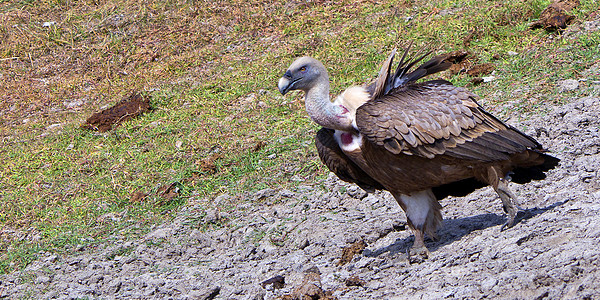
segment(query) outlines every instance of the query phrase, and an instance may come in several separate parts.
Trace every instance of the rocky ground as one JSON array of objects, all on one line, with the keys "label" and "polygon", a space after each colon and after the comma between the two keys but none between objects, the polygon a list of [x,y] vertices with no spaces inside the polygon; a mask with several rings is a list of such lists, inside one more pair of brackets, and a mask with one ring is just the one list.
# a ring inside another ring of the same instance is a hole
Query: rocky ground
[{"label": "rocky ground", "polygon": [[516,114],[508,121],[535,137],[562,161],[558,168],[550,172],[547,179],[521,186],[513,185],[525,211],[520,213],[518,225],[501,232],[500,227],[506,221],[498,196],[488,187],[462,198],[442,199],[445,220],[437,241],[427,240],[432,256],[424,262],[410,264],[405,252],[413,244],[413,238],[405,223],[405,216],[391,196],[384,192],[368,194],[356,187],[339,181],[333,176],[317,185],[300,186],[296,191],[267,189],[251,196],[227,214],[222,208],[241,201],[224,195],[215,199],[199,199],[185,207],[172,223],[159,225],[141,239],[134,241],[117,241],[90,249],[82,248],[67,256],[46,253],[22,271],[0,276],[0,298],[119,299],[165,298],[170,299],[415,299],[459,298],[464,299],[498,298],[507,299],[600,299],[600,173],[600,97],[584,97],[537,115],[523,116]]}]

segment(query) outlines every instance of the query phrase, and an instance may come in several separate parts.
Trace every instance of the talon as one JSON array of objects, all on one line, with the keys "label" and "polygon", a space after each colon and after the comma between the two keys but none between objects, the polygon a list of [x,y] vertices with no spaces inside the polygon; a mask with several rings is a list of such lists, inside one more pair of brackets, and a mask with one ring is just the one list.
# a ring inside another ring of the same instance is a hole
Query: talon
[{"label": "talon", "polygon": [[407,250],[407,255],[410,263],[419,263],[423,262],[431,256],[431,253],[425,246],[417,247],[414,246]]},{"label": "talon", "polygon": [[515,218],[517,214],[520,209],[517,207],[513,205],[513,206],[506,210],[508,220],[507,221],[507,222],[502,225],[501,230],[502,231],[513,226],[514,224]]},{"label": "talon", "polygon": [[514,220],[510,220],[510,218],[508,221],[501,226],[500,231],[504,231],[504,230],[509,228],[513,226]]}]

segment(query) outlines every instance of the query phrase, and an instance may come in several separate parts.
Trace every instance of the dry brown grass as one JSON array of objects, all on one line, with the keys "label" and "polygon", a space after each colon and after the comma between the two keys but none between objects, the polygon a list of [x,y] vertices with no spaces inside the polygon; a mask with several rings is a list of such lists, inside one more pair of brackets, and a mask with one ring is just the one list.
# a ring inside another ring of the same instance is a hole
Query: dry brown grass
[{"label": "dry brown grass", "polygon": [[[4,70],[0,84],[0,107],[2,124],[0,134],[9,135],[9,129],[19,128],[26,118],[30,123],[26,128],[42,127],[61,120],[69,111],[94,109],[103,104],[119,99],[132,90],[149,90],[171,85],[203,86],[210,82],[214,84],[232,79],[225,71],[240,65],[258,62],[272,66],[277,65],[262,59],[264,52],[301,52],[303,49],[288,49],[293,46],[285,42],[286,25],[294,19],[307,19],[306,24],[322,26],[341,14],[350,19],[366,1],[347,1],[341,4],[331,1],[320,1],[307,3],[284,1],[69,1],[62,2],[46,1],[39,3],[21,4],[17,1],[0,4],[0,34],[3,38],[0,47],[0,67]],[[315,15],[326,16],[318,19]],[[314,24],[316,19],[322,24]]]}]

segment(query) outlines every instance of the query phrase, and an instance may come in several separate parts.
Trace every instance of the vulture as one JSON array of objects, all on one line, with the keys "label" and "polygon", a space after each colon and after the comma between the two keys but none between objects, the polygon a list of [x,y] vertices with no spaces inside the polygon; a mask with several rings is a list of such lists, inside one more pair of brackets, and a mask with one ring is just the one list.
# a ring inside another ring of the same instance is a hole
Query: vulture
[{"label": "vulture", "polygon": [[317,132],[315,141],[319,156],[323,163],[342,180],[356,184],[367,191],[386,190],[390,192],[406,214],[407,222],[415,237],[413,245],[407,252],[409,256],[427,258],[430,254],[424,243],[425,233],[434,239],[442,221],[440,200],[448,196],[464,196],[484,186],[491,185],[501,199],[507,219],[501,230],[512,226],[519,208],[517,198],[509,188],[509,181],[520,184],[545,178],[545,172],[557,166],[559,159],[549,155],[535,139],[504,123],[486,111],[477,101],[478,97],[466,89],[441,79],[417,82],[420,78],[448,69],[451,65],[448,55],[438,55],[416,67],[431,51],[407,60],[410,44],[404,52],[395,70],[392,70],[395,50],[386,59],[377,77],[370,85],[349,87],[331,102],[329,93],[330,87],[327,70],[321,62],[311,57],[297,58],[278,81],[278,88],[283,96],[291,90],[304,91],[306,111],[312,120],[323,127]]}]

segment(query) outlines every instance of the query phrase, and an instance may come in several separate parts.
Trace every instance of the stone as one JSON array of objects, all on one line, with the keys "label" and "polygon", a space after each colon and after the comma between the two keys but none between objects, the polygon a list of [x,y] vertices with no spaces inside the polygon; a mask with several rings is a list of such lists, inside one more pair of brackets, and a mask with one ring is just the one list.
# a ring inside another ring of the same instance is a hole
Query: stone
[{"label": "stone", "polygon": [[560,81],[556,84],[558,85],[559,92],[563,92],[572,91],[578,89],[579,85],[579,81],[574,79],[567,79],[565,80]]}]

